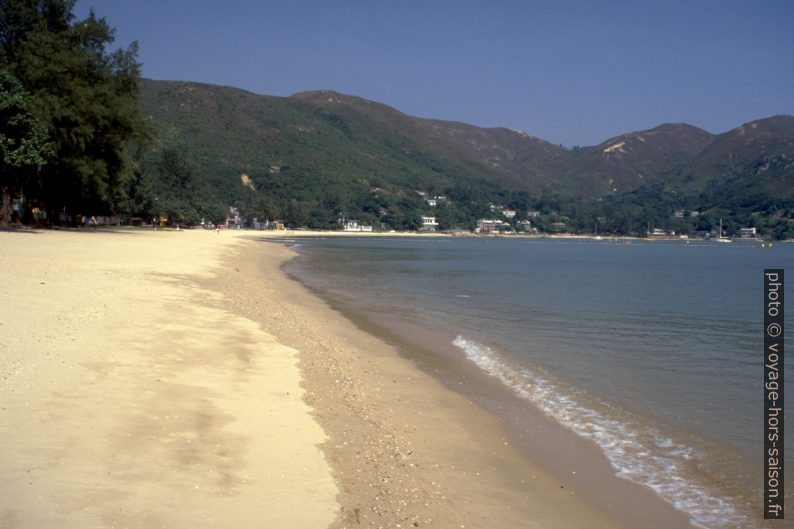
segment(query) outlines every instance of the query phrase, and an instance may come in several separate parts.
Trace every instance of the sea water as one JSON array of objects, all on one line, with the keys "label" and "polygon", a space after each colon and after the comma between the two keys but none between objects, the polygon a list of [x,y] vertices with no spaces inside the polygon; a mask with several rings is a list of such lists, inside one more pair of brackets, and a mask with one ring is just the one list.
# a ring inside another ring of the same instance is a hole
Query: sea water
[{"label": "sea water", "polygon": [[[782,244],[762,248],[759,243],[664,242],[509,238],[331,238],[300,241],[299,258],[288,265],[288,271],[329,299],[365,318],[389,318],[448,330],[460,357],[451,361],[468,362],[500,381],[505,387],[570,430],[597,445],[619,476],[646,487],[689,516],[693,525],[709,529],[760,527],[762,472],[763,268],[783,268],[794,262],[794,245]],[[794,490],[791,450],[787,452],[789,504]]]}]

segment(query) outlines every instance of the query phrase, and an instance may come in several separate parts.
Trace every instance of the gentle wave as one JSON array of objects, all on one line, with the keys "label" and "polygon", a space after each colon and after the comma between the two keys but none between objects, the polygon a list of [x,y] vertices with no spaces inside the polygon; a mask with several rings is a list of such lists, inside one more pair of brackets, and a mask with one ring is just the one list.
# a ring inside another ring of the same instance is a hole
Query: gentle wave
[{"label": "gentle wave", "polygon": [[465,352],[466,356],[484,371],[497,378],[521,397],[533,403],[547,415],[579,435],[596,443],[617,471],[616,475],[652,489],[659,496],[690,517],[692,524],[705,529],[724,529],[728,527],[747,527],[748,520],[728,499],[710,494],[705,487],[685,477],[683,469],[687,462],[701,457],[694,449],[676,442],[652,427],[636,426],[580,404],[571,396],[567,395],[547,379],[528,369],[516,369],[503,360],[487,346],[458,335],[452,343]]}]

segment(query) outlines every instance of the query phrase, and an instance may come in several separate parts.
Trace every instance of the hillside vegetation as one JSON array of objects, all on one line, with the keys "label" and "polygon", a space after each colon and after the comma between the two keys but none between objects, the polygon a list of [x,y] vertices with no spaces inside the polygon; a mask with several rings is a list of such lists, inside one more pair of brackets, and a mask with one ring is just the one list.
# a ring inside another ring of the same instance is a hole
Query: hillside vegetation
[{"label": "hillside vegetation", "polygon": [[[686,233],[711,230],[721,216],[728,230],[754,226],[780,237],[794,235],[790,218],[794,212],[794,116],[778,116],[759,120],[718,135],[684,124],[665,124],[649,130],[627,133],[592,147],[566,149],[520,131],[414,117],[382,104],[330,91],[304,92],[288,97],[263,96],[232,88],[195,83],[142,80],[140,98],[144,113],[156,132],[154,145],[141,156],[140,188],[157,198],[156,202],[139,196],[140,207],[168,210],[172,218],[187,222],[223,218],[231,205],[239,208],[244,218],[281,219],[294,226],[339,227],[339,218],[355,219],[381,228],[418,229],[423,214],[437,216],[441,228],[473,228],[478,218],[497,218],[502,208],[516,210],[516,217],[501,219],[514,225],[534,210],[533,226],[542,230],[591,231],[596,223],[606,232],[643,234],[649,226]],[[446,199],[431,207],[424,199],[439,195]]]}]

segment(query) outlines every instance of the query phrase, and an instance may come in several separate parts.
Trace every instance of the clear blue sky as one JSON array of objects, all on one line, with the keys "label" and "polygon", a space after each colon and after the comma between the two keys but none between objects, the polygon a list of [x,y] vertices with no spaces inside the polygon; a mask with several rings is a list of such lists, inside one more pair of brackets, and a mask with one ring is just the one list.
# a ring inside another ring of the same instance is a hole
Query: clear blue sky
[{"label": "clear blue sky", "polygon": [[620,133],[649,128],[664,122],[685,122],[720,133],[748,121],[781,113],[794,114],[794,4],[791,0],[587,1],[494,1],[374,0],[350,1],[163,0],[78,0],[77,14],[84,17],[91,6],[117,29],[117,45],[138,40],[145,78],[187,80],[234,86],[260,94],[287,95],[306,90],[331,89],[381,102],[413,115],[468,122],[480,126],[506,126],[567,146],[595,144]]}]

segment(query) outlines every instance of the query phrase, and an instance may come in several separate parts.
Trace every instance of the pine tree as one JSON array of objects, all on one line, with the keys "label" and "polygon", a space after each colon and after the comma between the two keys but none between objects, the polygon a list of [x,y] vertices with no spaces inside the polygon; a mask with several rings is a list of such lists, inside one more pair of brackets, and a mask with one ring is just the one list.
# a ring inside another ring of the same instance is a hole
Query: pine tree
[{"label": "pine tree", "polygon": [[138,104],[139,65],[136,60],[138,44],[134,43],[126,50],[107,51],[114,40],[114,31],[103,18],[98,18],[93,12],[84,20],[75,20],[73,0],[4,0],[0,5],[0,66],[15,76],[30,95],[30,111],[43,126],[53,147],[52,153],[36,178],[27,179],[22,186],[25,197],[38,201],[51,215],[65,207],[70,213],[107,213],[116,208],[114,201],[133,174],[133,165],[128,154],[130,141],[144,141],[146,128]]},{"label": "pine tree", "polygon": [[47,156],[51,155],[52,147],[47,141],[45,132],[43,127],[30,112],[30,97],[17,80],[6,71],[0,70],[0,223],[8,223],[11,219],[11,197],[21,191],[23,182],[36,178],[39,170],[46,162]]}]

